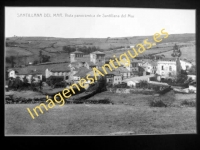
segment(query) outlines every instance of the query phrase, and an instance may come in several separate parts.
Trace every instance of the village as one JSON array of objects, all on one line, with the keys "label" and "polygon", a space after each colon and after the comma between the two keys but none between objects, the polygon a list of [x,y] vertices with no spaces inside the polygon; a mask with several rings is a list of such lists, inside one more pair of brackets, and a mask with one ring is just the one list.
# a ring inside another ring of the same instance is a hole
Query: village
[{"label": "village", "polygon": [[[168,58],[151,55],[148,57],[143,56],[139,56],[134,59],[131,59],[130,63],[121,63],[119,67],[113,69],[112,72],[107,66],[107,73],[105,76],[106,82],[106,86],[109,87],[135,88],[140,87],[140,82],[146,81],[146,83],[155,85],[159,87],[167,86],[172,85],[177,92],[190,93],[188,92],[196,93],[196,77],[195,73],[190,71],[192,68],[195,69],[194,65],[186,59],[182,59],[178,56],[180,51],[179,47],[175,44],[173,52],[174,56],[177,52],[177,57]],[[111,66],[118,63],[116,61],[113,65],[106,56],[104,52],[98,51],[93,52],[88,55],[84,55],[81,51],[76,50],[70,53],[70,63],[53,63],[49,62],[36,65],[30,65],[26,67],[18,68],[9,68],[7,71],[7,89],[13,89],[17,90],[24,86],[26,90],[30,87],[35,87],[33,89],[40,91],[45,88],[45,85],[50,87],[50,89],[63,88],[67,87],[72,84],[79,82],[80,79],[85,77],[89,74],[93,74],[92,68],[96,67],[97,69],[102,70],[101,66],[108,64]],[[91,81],[88,81],[83,84],[87,84],[87,89],[89,86]],[[184,88],[186,90],[180,90]],[[183,87],[180,89],[181,85]],[[126,59],[123,60],[126,62]],[[96,75],[100,76],[99,74]]]}]

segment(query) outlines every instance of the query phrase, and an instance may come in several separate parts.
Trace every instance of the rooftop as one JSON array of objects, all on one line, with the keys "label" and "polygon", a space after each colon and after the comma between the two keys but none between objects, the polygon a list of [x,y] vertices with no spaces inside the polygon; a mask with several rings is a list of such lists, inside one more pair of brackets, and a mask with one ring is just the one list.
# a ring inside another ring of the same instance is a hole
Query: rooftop
[{"label": "rooftop", "polygon": [[71,68],[68,67],[69,63],[54,63],[56,64],[42,65],[34,65],[28,66],[21,68],[14,68],[12,69],[18,72],[18,74],[22,75],[26,75],[31,74],[31,71],[36,70],[37,72],[38,73],[39,73],[45,76],[45,71],[48,67],[49,70],[57,71],[57,72],[61,71],[59,72],[64,72],[68,70],[69,69]]},{"label": "rooftop", "polygon": [[91,53],[92,54],[106,54],[100,51],[96,51]]},{"label": "rooftop", "polygon": [[132,81],[136,81],[145,80],[149,80],[147,79],[154,76],[154,74],[150,75],[142,76],[133,77],[128,79],[124,79],[123,82]]},{"label": "rooftop", "polygon": [[172,57],[173,58],[163,58],[157,61],[176,61],[176,58]]},{"label": "rooftop", "polygon": [[73,75],[76,76],[81,77],[85,77],[87,73],[91,71],[92,70],[90,70],[85,67],[81,67],[77,70],[79,71],[75,74]]},{"label": "rooftop", "polygon": [[76,50],[76,51],[69,53],[72,54],[82,54],[83,52]]}]

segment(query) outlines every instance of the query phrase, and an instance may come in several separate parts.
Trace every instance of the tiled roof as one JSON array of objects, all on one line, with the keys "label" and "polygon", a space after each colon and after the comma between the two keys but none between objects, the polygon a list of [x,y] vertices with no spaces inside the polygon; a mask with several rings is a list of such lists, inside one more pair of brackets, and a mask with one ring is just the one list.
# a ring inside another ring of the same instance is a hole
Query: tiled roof
[{"label": "tiled roof", "polygon": [[92,52],[92,54],[105,54],[105,53],[98,51],[94,51],[96,52]]},{"label": "tiled roof", "polygon": [[53,72],[70,72],[71,71],[70,68],[58,69],[60,68],[56,68],[50,71]]},{"label": "tiled roof", "polygon": [[74,76],[85,77],[87,73],[91,71],[92,70],[90,70],[85,67],[81,67],[77,70],[79,71],[75,74],[74,75]]},{"label": "tiled roof", "polygon": [[82,52],[77,50],[75,51],[70,53],[70,54],[74,54],[78,53],[79,54],[84,52]]},{"label": "tiled roof", "polygon": [[173,58],[163,58],[157,61],[176,61],[176,58],[172,57]]},{"label": "tiled roof", "polygon": [[123,67],[119,67],[115,70],[118,72],[122,73],[126,73],[130,72],[127,68]]},{"label": "tiled roof", "polygon": [[135,59],[131,59],[131,62],[141,63],[143,61]]},{"label": "tiled roof", "polygon": [[135,81],[146,80],[150,77],[153,77],[155,75],[151,74],[153,75],[140,76],[134,77],[127,79],[122,80],[125,82],[130,81]]},{"label": "tiled roof", "polygon": [[31,71],[35,70],[39,73],[40,73],[45,76],[45,71],[48,67],[49,70],[60,71],[65,71],[71,68],[68,67],[69,63],[54,63],[56,64],[41,65],[37,65],[27,66],[23,68],[14,68],[14,70],[15,70],[19,73],[17,74],[23,75],[27,75],[31,73]]},{"label": "tiled roof", "polygon": [[[117,69],[116,70],[112,70],[112,71],[108,68],[106,68],[107,74],[112,74],[116,76],[121,76],[121,75]],[[105,72],[103,71],[102,71],[103,73]]]},{"label": "tiled roof", "polygon": [[76,62],[89,62],[90,60],[90,58],[88,57],[77,57],[79,58],[75,58]]},{"label": "tiled roof", "polygon": [[85,62],[90,66],[97,66],[92,62]]},{"label": "tiled roof", "polygon": [[192,62],[186,59],[181,59],[179,60],[184,61],[192,64]]}]

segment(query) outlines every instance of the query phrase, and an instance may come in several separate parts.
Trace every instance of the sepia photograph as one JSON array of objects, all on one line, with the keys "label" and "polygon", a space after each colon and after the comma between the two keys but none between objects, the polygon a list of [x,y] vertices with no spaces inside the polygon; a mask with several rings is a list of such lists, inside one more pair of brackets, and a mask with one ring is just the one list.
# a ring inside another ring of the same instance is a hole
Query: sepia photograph
[{"label": "sepia photograph", "polygon": [[196,45],[196,9],[139,8],[107,7],[14,7],[8,6],[4,8],[5,14],[4,62],[4,98],[5,117],[4,130],[5,136],[99,136],[150,135],[197,134],[196,105],[197,78]]}]

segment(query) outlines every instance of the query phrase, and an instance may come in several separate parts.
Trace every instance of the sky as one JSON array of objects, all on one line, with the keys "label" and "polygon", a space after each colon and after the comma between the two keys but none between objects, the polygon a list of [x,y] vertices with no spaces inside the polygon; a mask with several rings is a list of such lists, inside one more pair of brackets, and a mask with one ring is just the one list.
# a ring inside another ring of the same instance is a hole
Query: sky
[{"label": "sky", "polygon": [[[196,13],[194,9],[174,9],[132,8],[123,8],[79,7],[5,7],[5,37],[20,36],[35,36],[52,37],[75,38],[97,38],[118,37],[122,37],[154,35],[157,32],[159,32],[163,29],[170,34],[195,33],[196,29],[195,30],[196,22],[195,24]],[[53,14],[62,14],[62,16],[55,15]],[[46,17],[48,13],[51,17]],[[34,17],[34,13],[35,14],[39,15]],[[120,17],[113,17],[113,15],[118,16]]]}]

